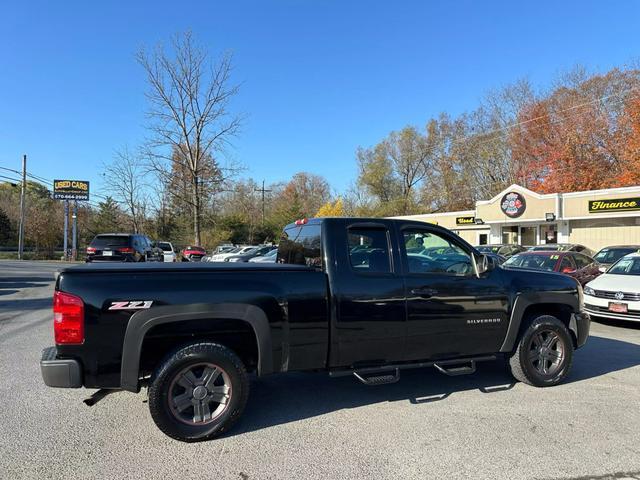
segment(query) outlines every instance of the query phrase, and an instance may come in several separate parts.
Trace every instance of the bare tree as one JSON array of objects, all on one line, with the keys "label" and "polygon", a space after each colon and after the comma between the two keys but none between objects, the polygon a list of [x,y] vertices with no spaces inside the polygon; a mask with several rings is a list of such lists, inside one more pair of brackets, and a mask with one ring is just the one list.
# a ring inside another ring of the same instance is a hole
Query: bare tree
[{"label": "bare tree", "polygon": [[217,62],[211,62],[207,51],[196,45],[190,33],[174,36],[172,43],[172,54],[168,54],[160,45],[150,55],[142,49],[137,55],[137,61],[145,71],[150,88],[146,95],[149,102],[148,116],[150,120],[149,129],[152,135],[146,151],[152,168],[166,180],[170,178],[172,171],[186,172],[189,189],[189,203],[193,219],[194,242],[199,245],[201,241],[201,221],[204,196],[202,178],[218,167],[214,153],[223,151],[233,136],[238,132],[242,118],[229,112],[229,103],[240,87],[231,84],[232,56],[228,53],[221,56]]},{"label": "bare tree", "polygon": [[148,198],[146,193],[145,172],[143,162],[139,156],[132,154],[126,147],[116,152],[113,162],[104,167],[105,191],[115,199],[129,216],[134,233],[140,233],[143,229],[147,214]]}]

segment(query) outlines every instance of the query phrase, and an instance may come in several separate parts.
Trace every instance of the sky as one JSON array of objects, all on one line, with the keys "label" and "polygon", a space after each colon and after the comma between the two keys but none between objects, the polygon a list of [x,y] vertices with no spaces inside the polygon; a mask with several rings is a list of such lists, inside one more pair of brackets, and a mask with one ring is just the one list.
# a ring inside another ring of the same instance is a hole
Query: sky
[{"label": "sky", "polygon": [[28,154],[28,171],[47,179],[68,178],[92,181],[92,190],[101,189],[103,165],[112,161],[115,151],[126,146],[133,150],[145,140],[146,80],[133,55],[141,48],[168,42],[173,34],[191,30],[198,42],[214,55],[230,50],[234,56],[233,81],[242,85],[231,105],[232,111],[245,116],[245,123],[227,156],[246,167],[242,175],[269,183],[286,180],[300,170],[324,175],[338,195],[357,178],[356,148],[374,145],[390,132],[411,124],[422,128],[429,118],[444,110],[453,115],[474,109],[485,93],[527,76],[537,87],[549,86],[558,75],[579,63],[595,70],[606,70],[640,58],[640,1],[540,1],[536,2],[287,0],[190,1],[64,2],[4,0],[0,5],[0,167],[20,169],[22,154]]}]

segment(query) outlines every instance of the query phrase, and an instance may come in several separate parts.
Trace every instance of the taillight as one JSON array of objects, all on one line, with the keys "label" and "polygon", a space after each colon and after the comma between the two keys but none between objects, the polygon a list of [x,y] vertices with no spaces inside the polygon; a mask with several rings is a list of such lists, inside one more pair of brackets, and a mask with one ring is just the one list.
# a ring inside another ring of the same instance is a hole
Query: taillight
[{"label": "taillight", "polygon": [[84,341],[84,303],[80,297],[65,292],[55,291],[53,299],[54,325],[54,335],[56,344],[82,344]]},{"label": "taillight", "polygon": [[308,219],[306,218],[302,219],[300,219],[295,221],[294,224],[297,225],[304,225],[308,223]]},{"label": "taillight", "polygon": [[118,248],[117,251],[121,253],[127,253],[132,254],[134,253],[134,249],[131,247],[124,247],[122,248]]},{"label": "taillight", "polygon": [[96,248],[92,247],[87,247],[86,252],[88,254],[94,254],[96,252]]}]

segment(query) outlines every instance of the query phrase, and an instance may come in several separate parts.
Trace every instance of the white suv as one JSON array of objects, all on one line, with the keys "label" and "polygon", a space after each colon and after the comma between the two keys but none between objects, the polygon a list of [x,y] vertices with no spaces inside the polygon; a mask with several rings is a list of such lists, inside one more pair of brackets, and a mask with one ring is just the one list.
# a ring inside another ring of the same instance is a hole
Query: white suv
[{"label": "white suv", "polygon": [[175,250],[171,242],[158,241],[154,244],[163,251],[164,257],[164,262],[177,262],[177,256]]}]

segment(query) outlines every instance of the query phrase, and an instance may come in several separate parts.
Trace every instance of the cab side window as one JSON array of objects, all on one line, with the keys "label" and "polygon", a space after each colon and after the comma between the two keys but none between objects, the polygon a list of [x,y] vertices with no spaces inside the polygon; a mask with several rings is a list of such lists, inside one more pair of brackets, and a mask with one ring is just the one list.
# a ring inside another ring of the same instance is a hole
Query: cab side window
[{"label": "cab side window", "polygon": [[383,228],[352,228],[348,230],[348,246],[350,263],[353,270],[362,273],[391,273],[391,266],[389,252],[389,243],[387,230]]},{"label": "cab side window", "polygon": [[407,264],[410,273],[427,274],[435,273],[462,276],[474,274],[473,264],[470,254],[446,237],[434,232],[410,229],[402,231]]}]

